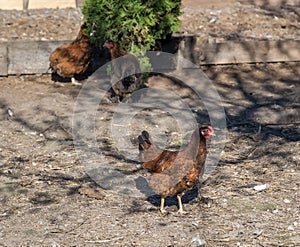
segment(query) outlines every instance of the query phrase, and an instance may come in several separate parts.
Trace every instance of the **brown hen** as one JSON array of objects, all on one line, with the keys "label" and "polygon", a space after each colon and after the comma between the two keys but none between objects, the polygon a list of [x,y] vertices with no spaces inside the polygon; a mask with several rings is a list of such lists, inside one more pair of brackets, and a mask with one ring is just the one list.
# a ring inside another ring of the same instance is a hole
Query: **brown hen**
[{"label": "brown hen", "polygon": [[68,44],[64,44],[53,51],[49,58],[50,62],[50,68],[55,72],[62,77],[67,78],[71,78],[72,83],[77,84],[81,84],[76,81],[74,76],[83,74],[87,69],[89,65],[91,60],[92,50],[92,45],[88,37],[85,33],[86,26],[84,23],[81,27],[78,35],[74,41]]},{"label": "brown hen", "polygon": [[[119,97],[121,100],[131,93],[140,88],[143,87],[143,82],[142,78],[141,71],[138,59],[133,55],[128,53],[116,43],[112,41],[105,41],[105,47],[109,49],[110,51],[112,63],[112,76],[111,80],[113,83],[112,87],[115,95]],[[117,59],[122,58],[123,59]]]},{"label": "brown hen", "polygon": [[163,214],[166,212],[164,208],[165,198],[168,196],[176,195],[178,200],[179,213],[184,213],[181,198],[187,190],[191,189],[198,181],[203,172],[207,153],[206,148],[206,140],[215,132],[211,126],[207,126],[207,127],[196,129],[192,135],[191,140],[187,147],[185,149],[177,151],[163,150],[150,141],[150,137],[147,131],[143,131],[138,138],[140,154],[140,157],[143,163],[142,167],[153,173],[148,182],[150,186],[156,193],[161,195],[161,201],[160,210]]}]

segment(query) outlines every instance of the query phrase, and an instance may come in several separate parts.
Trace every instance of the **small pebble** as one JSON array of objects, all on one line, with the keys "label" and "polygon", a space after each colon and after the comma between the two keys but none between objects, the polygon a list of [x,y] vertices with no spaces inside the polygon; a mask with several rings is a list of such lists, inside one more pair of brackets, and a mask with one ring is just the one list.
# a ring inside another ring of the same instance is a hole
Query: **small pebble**
[{"label": "small pebble", "polygon": [[66,175],[66,174],[62,176],[62,179],[67,180],[73,180],[74,178],[74,177],[70,175]]},{"label": "small pebble", "polygon": [[203,246],[204,247],[205,245],[205,241],[197,237],[194,237],[191,242],[194,243],[198,244],[196,245],[199,246]]},{"label": "small pebble", "polygon": [[54,247],[60,247],[60,245],[55,242],[53,242],[51,246]]},{"label": "small pebble", "polygon": [[81,218],[82,219],[78,219],[77,222],[77,223],[81,224],[85,222],[85,220]]},{"label": "small pebble", "polygon": [[199,227],[199,224],[195,222],[194,222],[191,224],[197,228]]},{"label": "small pebble", "polygon": [[265,190],[268,186],[267,184],[263,184],[261,185],[257,185],[252,188],[257,191],[261,191]]},{"label": "small pebble", "polygon": [[13,117],[14,116],[14,112],[13,111],[10,107],[9,109],[8,107],[7,112],[10,117]]},{"label": "small pebble", "polygon": [[238,229],[242,227],[241,226],[239,223],[233,223],[232,225],[233,227]]},{"label": "small pebble", "polygon": [[210,19],[209,23],[211,24],[216,22],[217,18],[215,17],[214,17]]},{"label": "small pebble", "polygon": [[288,199],[284,199],[284,203],[289,204],[291,201]]},{"label": "small pebble", "polygon": [[258,236],[262,234],[263,230],[259,229],[254,231],[253,230],[253,234]]}]

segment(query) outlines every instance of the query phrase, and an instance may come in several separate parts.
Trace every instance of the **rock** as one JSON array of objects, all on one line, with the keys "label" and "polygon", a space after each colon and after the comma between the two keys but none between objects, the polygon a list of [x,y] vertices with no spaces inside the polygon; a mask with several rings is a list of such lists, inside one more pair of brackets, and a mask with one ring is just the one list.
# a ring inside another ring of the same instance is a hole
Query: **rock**
[{"label": "rock", "polygon": [[262,191],[268,188],[268,184],[264,184],[260,185],[257,185],[252,188],[257,191]]},{"label": "rock", "polygon": [[197,237],[194,237],[191,242],[193,244],[197,244],[194,246],[205,247],[206,245],[205,241]]},{"label": "rock", "polygon": [[88,187],[87,185],[83,185],[82,187],[78,189],[78,192],[83,195],[88,196],[86,197],[93,198],[99,200],[101,200],[105,198],[105,195],[98,190],[94,188]]}]

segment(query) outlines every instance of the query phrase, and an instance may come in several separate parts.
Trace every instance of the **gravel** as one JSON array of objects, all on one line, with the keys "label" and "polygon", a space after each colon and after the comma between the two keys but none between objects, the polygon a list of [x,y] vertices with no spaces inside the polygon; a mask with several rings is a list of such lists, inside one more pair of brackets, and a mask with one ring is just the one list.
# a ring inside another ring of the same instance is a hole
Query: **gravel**
[{"label": "gravel", "polygon": [[[263,39],[274,40],[291,39],[296,40],[300,40],[300,6],[294,6],[284,5],[279,8],[263,8],[252,5],[242,4],[238,2],[233,4],[216,8],[205,8],[185,6],[181,17],[182,25],[180,32],[185,33],[195,33],[202,37],[214,42],[223,42],[229,40],[259,40]],[[75,38],[78,32],[83,16],[80,8],[68,8],[64,9],[44,9],[19,11],[15,10],[0,10],[0,41],[27,40],[71,40]]]},{"label": "gravel", "polygon": [[18,11],[16,10],[0,10],[0,41],[29,40],[71,40],[75,38],[80,27],[82,16],[81,10],[78,8],[67,8],[65,9],[43,9]]}]

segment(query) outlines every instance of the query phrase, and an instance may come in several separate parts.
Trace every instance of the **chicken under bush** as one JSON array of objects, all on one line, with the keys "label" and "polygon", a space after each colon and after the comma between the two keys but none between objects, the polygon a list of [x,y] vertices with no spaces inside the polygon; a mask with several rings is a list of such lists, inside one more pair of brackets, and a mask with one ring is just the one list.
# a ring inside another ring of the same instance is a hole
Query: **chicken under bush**
[{"label": "chicken under bush", "polygon": [[112,76],[111,80],[113,83],[112,88],[115,95],[119,97],[120,101],[128,95],[142,87],[143,87],[143,83],[140,66],[138,60],[135,56],[131,54],[127,54],[125,50],[121,48],[118,44],[112,41],[106,41],[104,46],[110,50],[112,65]]},{"label": "chicken under bush", "polygon": [[164,208],[165,198],[168,196],[176,195],[178,200],[179,213],[184,213],[181,198],[185,192],[192,188],[198,181],[204,170],[204,166],[207,152],[206,149],[206,140],[215,132],[211,126],[207,126],[207,127],[196,129],[192,135],[191,140],[187,147],[185,149],[177,151],[163,150],[150,141],[150,137],[147,131],[143,131],[138,138],[140,154],[140,157],[143,163],[142,167],[152,173],[152,174],[148,182],[150,186],[156,193],[161,195],[161,201],[160,210],[162,213],[166,212]]},{"label": "chicken under bush", "polygon": [[89,65],[91,60],[92,50],[93,50],[92,45],[88,37],[85,33],[86,26],[84,23],[81,27],[78,35],[74,41],[68,44],[64,44],[53,51],[49,58],[50,62],[50,68],[60,76],[64,78],[71,78],[72,83],[77,84],[81,84],[76,81],[74,76],[78,75],[82,75],[87,69]]}]

